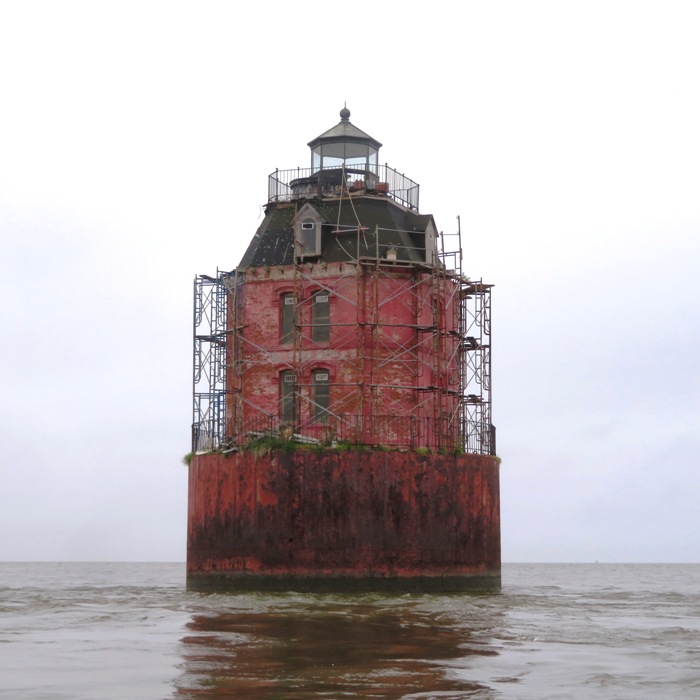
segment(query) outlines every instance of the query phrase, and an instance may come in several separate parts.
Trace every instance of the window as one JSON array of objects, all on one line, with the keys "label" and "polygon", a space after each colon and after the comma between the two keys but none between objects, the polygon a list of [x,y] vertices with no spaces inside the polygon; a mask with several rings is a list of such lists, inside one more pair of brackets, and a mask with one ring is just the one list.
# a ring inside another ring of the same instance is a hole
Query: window
[{"label": "window", "polygon": [[280,373],[280,417],[283,422],[288,423],[294,423],[296,418],[296,402],[295,398],[296,378],[294,372],[288,370]]},{"label": "window", "polygon": [[314,257],[321,255],[321,227],[319,223],[313,219],[308,217],[301,220],[297,225],[296,233],[297,243],[297,255],[299,258]]},{"label": "window", "polygon": [[294,332],[296,313],[294,295],[290,293],[281,295],[280,300],[280,343],[288,343],[292,341]]},{"label": "window", "polygon": [[313,418],[320,422],[326,422],[329,414],[330,398],[329,373],[327,369],[317,369],[312,374],[312,390],[313,412]]},{"label": "window", "polygon": [[313,295],[312,308],[312,341],[320,343],[325,343],[329,342],[330,332],[330,296],[326,290],[317,292]]}]

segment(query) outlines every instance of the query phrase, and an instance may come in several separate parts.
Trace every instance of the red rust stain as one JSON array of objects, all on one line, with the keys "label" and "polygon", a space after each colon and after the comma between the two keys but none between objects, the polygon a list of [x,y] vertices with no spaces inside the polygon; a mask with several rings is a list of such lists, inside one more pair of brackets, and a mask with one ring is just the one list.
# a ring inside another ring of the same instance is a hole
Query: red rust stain
[{"label": "red rust stain", "polygon": [[297,451],[259,456],[248,453],[196,455],[190,467],[188,518],[188,573],[261,574],[291,576],[447,576],[500,572],[499,466],[496,458],[479,455],[420,455],[408,452]]}]

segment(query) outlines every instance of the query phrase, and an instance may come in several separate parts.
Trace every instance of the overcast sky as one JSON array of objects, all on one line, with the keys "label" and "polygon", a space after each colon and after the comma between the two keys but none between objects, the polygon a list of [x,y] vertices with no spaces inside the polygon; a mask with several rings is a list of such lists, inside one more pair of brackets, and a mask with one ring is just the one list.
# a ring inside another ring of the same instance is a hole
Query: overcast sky
[{"label": "overcast sky", "polygon": [[0,278],[2,402],[0,406],[0,560],[185,560],[186,472],[180,458],[190,450],[192,277],[235,267],[260,222],[271,171],[309,165],[308,141],[334,125],[345,100],[354,124],[384,144],[379,159],[421,183],[421,212],[433,214],[440,230],[453,233],[461,216],[466,274],[493,283],[494,416],[501,462],[503,561],[700,561],[700,313],[700,2],[386,2],[371,4],[312,2],[44,2],[0,0]]}]

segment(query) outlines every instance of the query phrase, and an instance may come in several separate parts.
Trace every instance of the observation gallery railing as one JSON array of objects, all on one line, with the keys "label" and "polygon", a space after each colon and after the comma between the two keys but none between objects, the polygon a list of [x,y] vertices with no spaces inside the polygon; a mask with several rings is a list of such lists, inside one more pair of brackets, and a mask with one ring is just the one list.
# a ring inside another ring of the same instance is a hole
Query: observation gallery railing
[{"label": "observation gallery railing", "polygon": [[386,196],[415,212],[419,212],[419,185],[415,182],[387,165],[378,165],[368,169],[347,167],[316,170],[309,168],[300,168],[289,170],[277,170],[268,177],[268,201],[272,202],[289,201],[297,199],[336,196],[347,194],[362,193]]}]

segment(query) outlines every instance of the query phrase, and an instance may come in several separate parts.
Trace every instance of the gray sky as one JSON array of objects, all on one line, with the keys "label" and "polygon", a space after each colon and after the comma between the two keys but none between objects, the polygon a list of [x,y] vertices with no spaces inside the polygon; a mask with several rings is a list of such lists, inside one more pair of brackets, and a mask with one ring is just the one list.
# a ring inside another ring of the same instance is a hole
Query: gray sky
[{"label": "gray sky", "polygon": [[698,357],[700,353],[700,4],[693,2],[385,2],[370,6],[309,1],[245,4],[226,2],[0,2],[0,242],[2,333],[0,560],[184,560],[187,471],[179,460],[190,449],[192,277],[235,267],[260,221],[270,171],[309,165],[307,142],[336,123],[345,100],[354,124],[385,144],[379,158],[421,184],[421,212],[434,214],[439,229],[453,233],[461,215],[466,274],[493,283],[494,409],[502,467],[503,561],[700,561],[700,458]]}]

